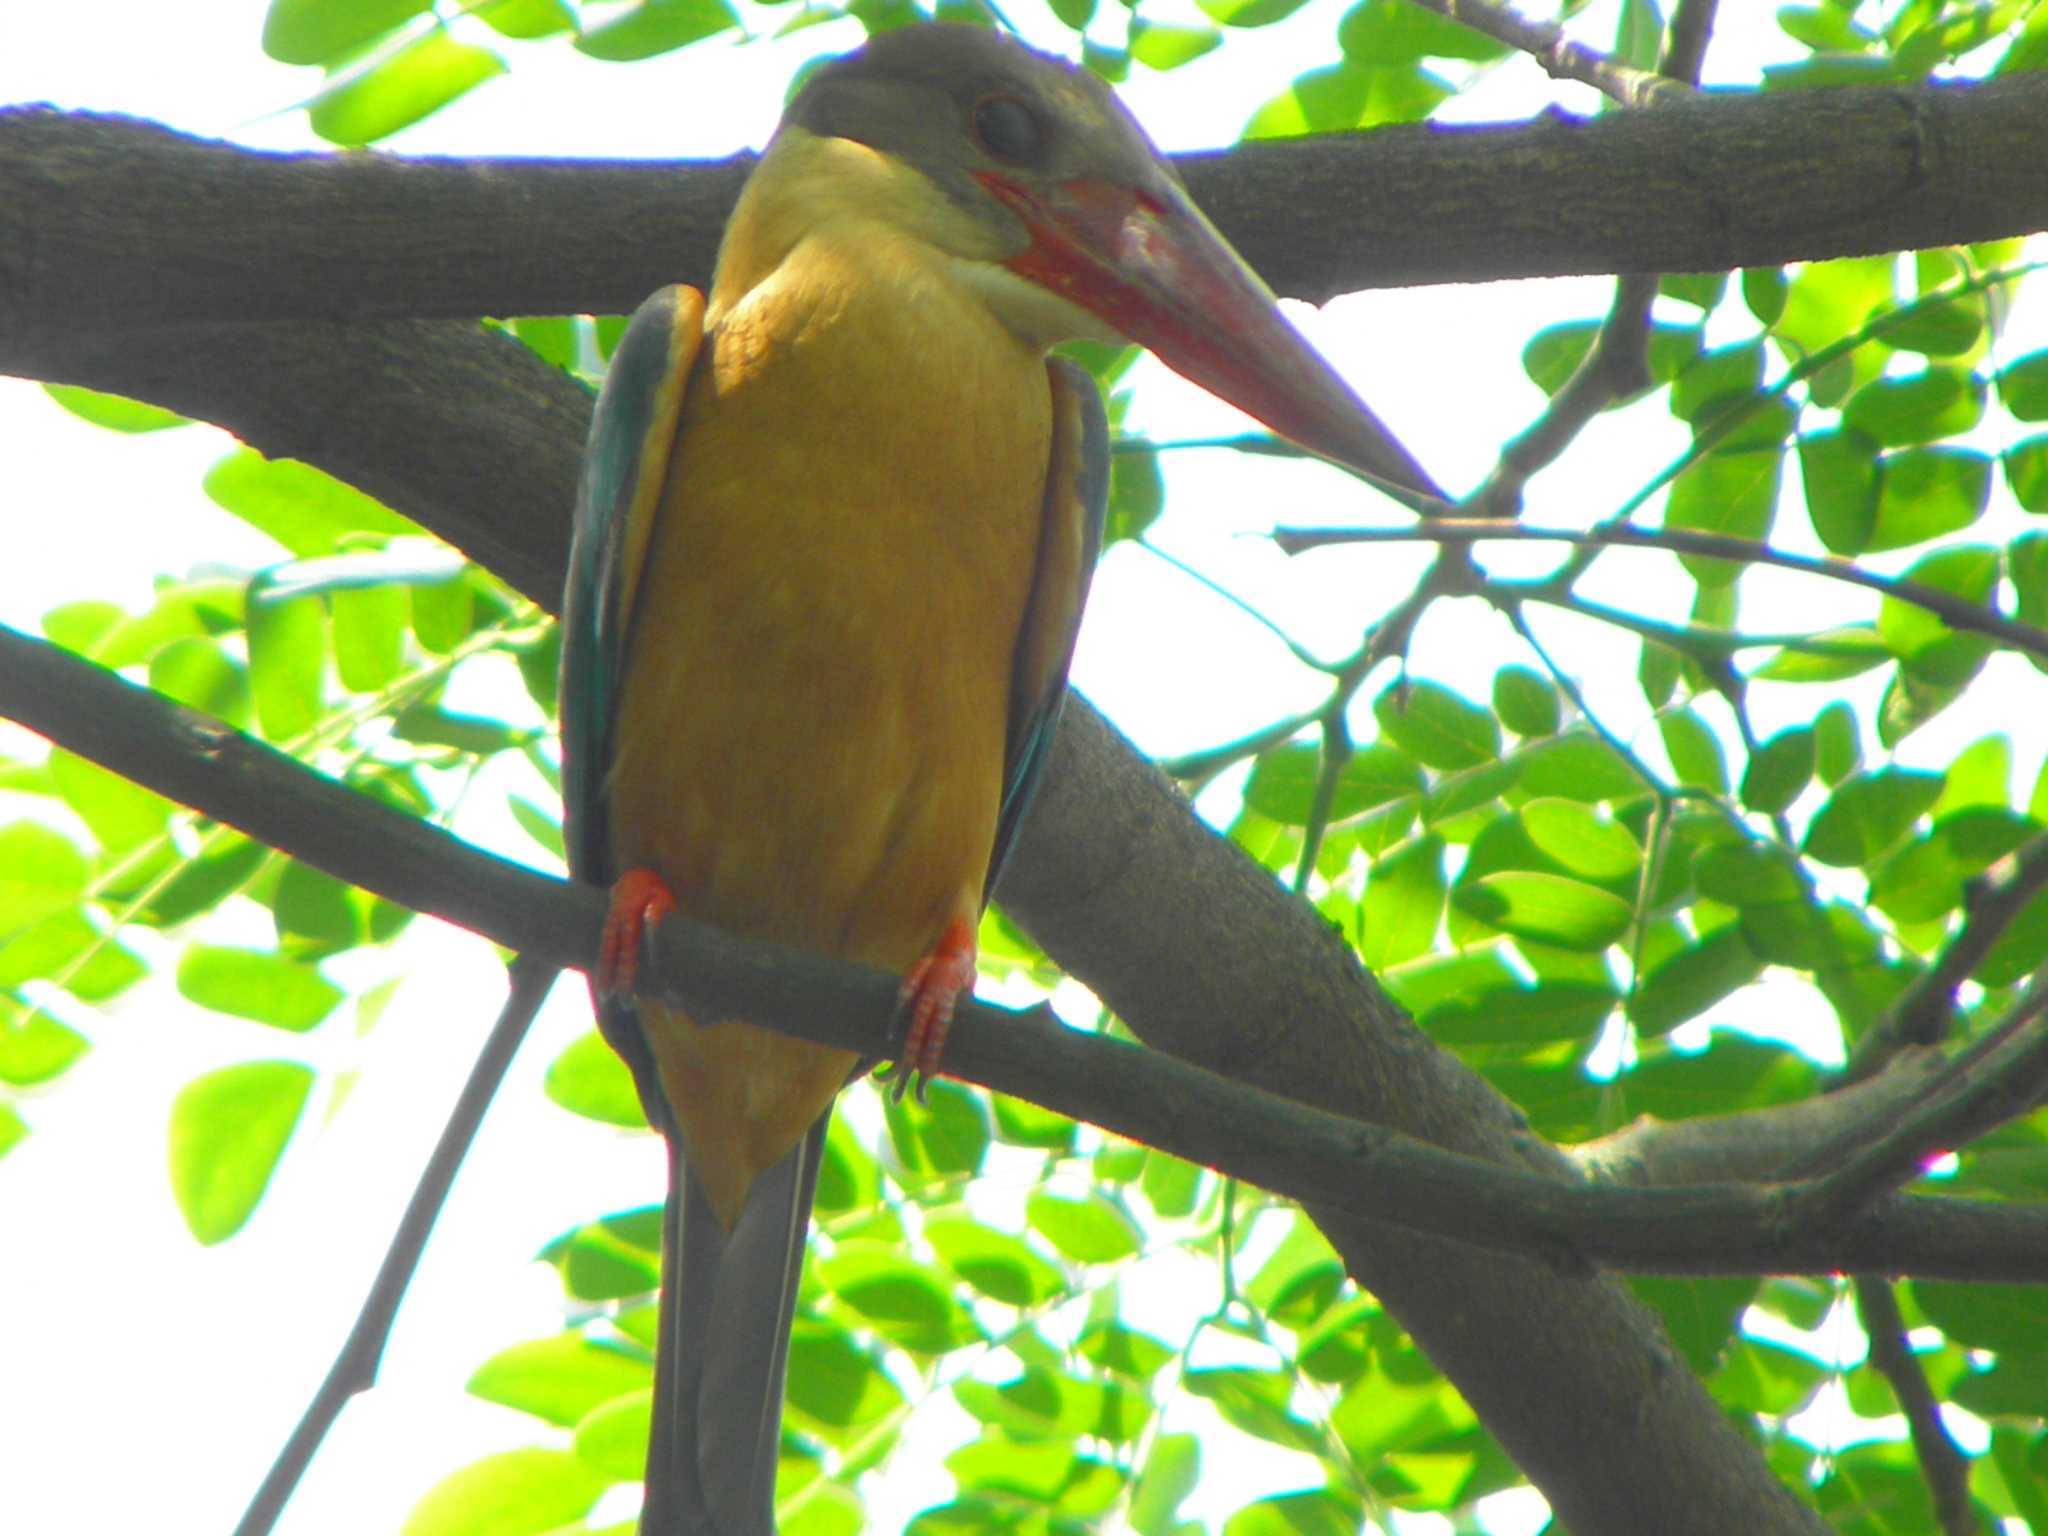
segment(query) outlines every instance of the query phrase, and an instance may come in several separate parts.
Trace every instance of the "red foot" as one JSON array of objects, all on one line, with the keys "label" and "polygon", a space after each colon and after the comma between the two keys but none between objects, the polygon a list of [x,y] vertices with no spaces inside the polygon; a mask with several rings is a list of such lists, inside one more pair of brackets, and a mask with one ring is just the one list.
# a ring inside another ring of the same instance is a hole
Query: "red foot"
[{"label": "red foot", "polygon": [[914,1079],[922,1102],[925,1083],[936,1074],[957,1000],[964,993],[971,993],[976,980],[976,950],[974,929],[965,918],[956,917],[947,927],[932,950],[908,970],[899,989],[899,1008],[906,1016],[905,1037],[891,1091],[899,1101]]},{"label": "red foot", "polygon": [[627,871],[612,888],[594,988],[601,997],[632,994],[644,935],[677,907],[675,898],[663,880],[650,869],[637,868]]}]

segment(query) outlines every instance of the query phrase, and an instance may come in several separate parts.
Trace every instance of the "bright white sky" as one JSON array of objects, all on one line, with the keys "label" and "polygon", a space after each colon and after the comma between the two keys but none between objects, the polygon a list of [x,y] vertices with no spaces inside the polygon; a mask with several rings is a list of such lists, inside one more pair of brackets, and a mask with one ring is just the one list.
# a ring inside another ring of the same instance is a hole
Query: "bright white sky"
[{"label": "bright white sky", "polygon": [[[0,1529],[35,1533],[228,1529],[326,1368],[502,992],[499,968],[485,946],[420,922],[397,957],[406,982],[380,1028],[362,1038],[340,1017],[308,1039],[199,1013],[160,986],[83,1025],[99,1047],[49,1092],[24,1103],[35,1134],[0,1164],[0,1205],[14,1248],[0,1288],[7,1390],[0,1393],[0,1442],[14,1449],[0,1493]],[[572,1222],[661,1197],[656,1149],[541,1106],[541,1070],[588,1022],[579,987],[560,989],[485,1128],[402,1314],[380,1388],[350,1408],[282,1526],[296,1536],[391,1531],[435,1478],[474,1456],[540,1439],[534,1421],[468,1398],[461,1383],[491,1351],[560,1326],[554,1273],[521,1262]],[[229,442],[210,427],[121,440],[70,418],[28,383],[0,380],[13,556],[0,565],[0,620],[32,630],[52,603],[86,595],[142,604],[151,574],[205,560],[268,564],[277,550],[204,500],[198,478]],[[320,148],[292,107],[317,89],[316,73],[271,63],[258,52],[259,1],[77,0],[8,9],[0,53],[0,99],[118,110],[268,148]],[[550,45],[506,48],[514,69],[389,146],[407,152],[712,155],[766,139],[797,50],[832,51],[854,40],[837,25],[774,46],[709,45],[622,70]],[[1456,490],[1478,480],[1498,444],[1541,406],[1516,354],[1537,316],[1584,318],[1604,311],[1610,284],[1588,280],[1361,296],[1299,317],[1417,454]],[[1076,671],[1084,689],[1147,748],[1170,752],[1225,739],[1321,692],[1267,633],[1148,554],[1120,550],[1102,576]],[[1372,516],[1351,483],[1313,468],[1210,453],[1177,456],[1168,475],[1189,486],[1155,535],[1331,656],[1420,569],[1421,555],[1384,546],[1290,563],[1246,532],[1280,522]],[[175,1089],[203,1068],[272,1054],[362,1074],[343,1110],[318,1097],[266,1203],[240,1237],[212,1251],[191,1242],[164,1183],[164,1123]],[[1315,0],[1296,18],[1171,76],[1136,78],[1125,97],[1169,149],[1216,143],[1321,50],[1344,5]],[[1531,518],[1572,522],[1588,495],[1609,507],[1681,448],[1679,426],[1640,412],[1586,434],[1566,471],[1537,482]],[[1427,623],[1416,650],[1423,669],[1481,697],[1508,643],[1472,613],[1444,610]],[[1234,415],[1152,365],[1137,427],[1179,438],[1235,430]],[[1501,70],[1460,115],[1510,119],[1554,101],[1590,111],[1590,98],[1519,61]],[[1799,625],[1867,611],[1867,599],[1820,583],[1768,582],[1758,573],[1752,602],[1796,604]],[[1715,42],[1721,78],[1749,81],[1776,39],[1761,29]],[[1916,742],[1916,757],[1936,761],[1997,719],[1988,703]],[[1613,636],[1547,625],[1570,667],[1595,670]],[[1642,603],[1648,562],[1619,561],[1588,593]],[[501,814],[469,817],[462,830],[526,859],[535,852]],[[1594,700],[1631,731],[1644,721],[1639,694],[1622,687]],[[1188,1512],[1215,1519],[1264,1486],[1200,1497]],[[897,1518],[951,1491],[936,1470]],[[1610,4],[1579,35],[1611,37]],[[2040,748],[2021,745],[2019,771],[2031,774]],[[1161,1306],[1194,1308],[1207,1296],[1167,1296]],[[1683,592],[1655,593],[1676,617]]]}]

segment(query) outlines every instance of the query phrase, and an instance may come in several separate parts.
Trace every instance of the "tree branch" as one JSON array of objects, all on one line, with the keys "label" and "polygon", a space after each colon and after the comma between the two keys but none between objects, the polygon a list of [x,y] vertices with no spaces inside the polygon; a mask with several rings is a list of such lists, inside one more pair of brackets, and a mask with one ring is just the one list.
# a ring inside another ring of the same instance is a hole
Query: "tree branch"
[{"label": "tree branch", "polygon": [[[1642,529],[1615,523],[1591,531],[1510,525],[1487,519],[1432,519],[1401,528],[1275,528],[1272,538],[1285,553],[1296,554],[1319,547],[1392,542],[1562,542],[1591,547],[1626,546],[1714,556],[1747,563],[1772,565],[1863,587],[1932,612],[1951,628],[1983,634],[2028,654],[2048,660],[2048,633],[1926,584],[1868,571],[1844,556],[1805,556],[1753,540],[1673,528]],[[1514,584],[1500,583],[1502,592],[1517,596]]]},{"label": "tree branch", "polygon": [[[1565,274],[1713,270],[1982,241],[2048,228],[2048,79],[2023,72],[1985,82],[1704,95],[1587,121],[1558,115],[1516,125],[1392,127],[1175,157],[1197,201],[1278,292],[1315,301],[1366,288]],[[751,158],[692,163],[403,158],[371,154],[285,156],[243,150],[132,120],[17,107],[0,111],[0,369],[34,373],[15,359],[48,348],[57,332],[231,321],[625,312],[659,284],[707,280],[719,233]],[[142,250],[152,252],[152,282],[125,280]]]},{"label": "tree branch", "polygon": [[523,959],[513,963],[511,990],[453,1108],[402,1216],[356,1320],[322,1384],[262,1482],[234,1532],[234,1536],[269,1536],[321,1444],[351,1397],[374,1386],[394,1321],[445,1200],[484,1116],[559,971],[554,966]]},{"label": "tree branch", "polygon": [[[947,1075],[1003,1091],[1315,1205],[1480,1247],[1517,1253],[1577,1276],[1593,1265],[1681,1273],[1865,1270],[1978,1279],[2048,1278],[2048,1208],[1897,1197],[1830,1230],[1793,1228],[1783,1215],[1802,1189],[1731,1183],[1658,1188],[1588,1183],[1447,1151],[1397,1131],[1333,1115],[1139,1046],[1066,1028],[1047,1007],[1019,1012],[968,1002],[948,1035]],[[0,710],[66,747],[365,889],[471,927],[528,955],[528,965],[584,966],[596,950],[604,903],[599,893],[514,866],[327,779],[258,741],[44,643],[0,626]],[[889,1055],[898,981],[892,974],[734,937],[673,917],[662,924],[645,949],[641,989],[700,1016],[742,1016],[868,1057]]]},{"label": "tree branch", "polygon": [[1910,1437],[1927,1480],[1934,1508],[1944,1536],[1975,1536],[1981,1530],[1969,1498],[1969,1462],[1946,1429],[1940,1414],[1940,1405],[1907,1341],[1905,1323],[1890,1284],[1880,1278],[1858,1275],[1854,1284],[1861,1322],[1869,1341],[1869,1361],[1892,1387],[1906,1416]]}]

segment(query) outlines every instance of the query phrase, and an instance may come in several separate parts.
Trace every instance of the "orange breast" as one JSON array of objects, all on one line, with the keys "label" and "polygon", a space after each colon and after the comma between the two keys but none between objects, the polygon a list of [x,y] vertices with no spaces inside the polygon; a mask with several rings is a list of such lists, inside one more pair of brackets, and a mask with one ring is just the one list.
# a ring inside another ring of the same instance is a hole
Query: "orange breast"
[{"label": "orange breast", "polygon": [[[1012,664],[1038,543],[1051,418],[1044,362],[1000,329],[977,302],[912,263],[888,269],[885,253],[822,248],[797,254],[715,327],[687,401],[681,439],[633,607],[610,803],[618,867],[653,867],[690,914],[728,929],[902,971],[928,950],[951,917],[977,913],[999,807]],[[729,1227],[755,1175],[778,1159],[828,1104],[854,1063],[850,1057],[734,1021],[698,1022],[643,1004],[643,1020],[692,1163]]]}]

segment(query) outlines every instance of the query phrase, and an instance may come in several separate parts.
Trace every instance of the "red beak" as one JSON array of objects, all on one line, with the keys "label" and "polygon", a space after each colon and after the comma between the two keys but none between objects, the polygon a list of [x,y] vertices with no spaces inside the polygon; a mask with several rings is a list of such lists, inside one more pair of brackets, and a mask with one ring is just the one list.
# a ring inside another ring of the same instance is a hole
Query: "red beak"
[{"label": "red beak", "polygon": [[986,188],[1023,220],[1032,244],[1008,263],[1009,268],[1101,318],[1122,335],[1152,350],[1167,365],[1307,449],[1393,487],[1441,499],[1444,494],[1324,359],[1280,312],[1273,294],[1172,179],[1162,176],[1154,187],[1134,188],[1087,177],[1045,187],[1023,184],[991,170],[975,173]]}]

